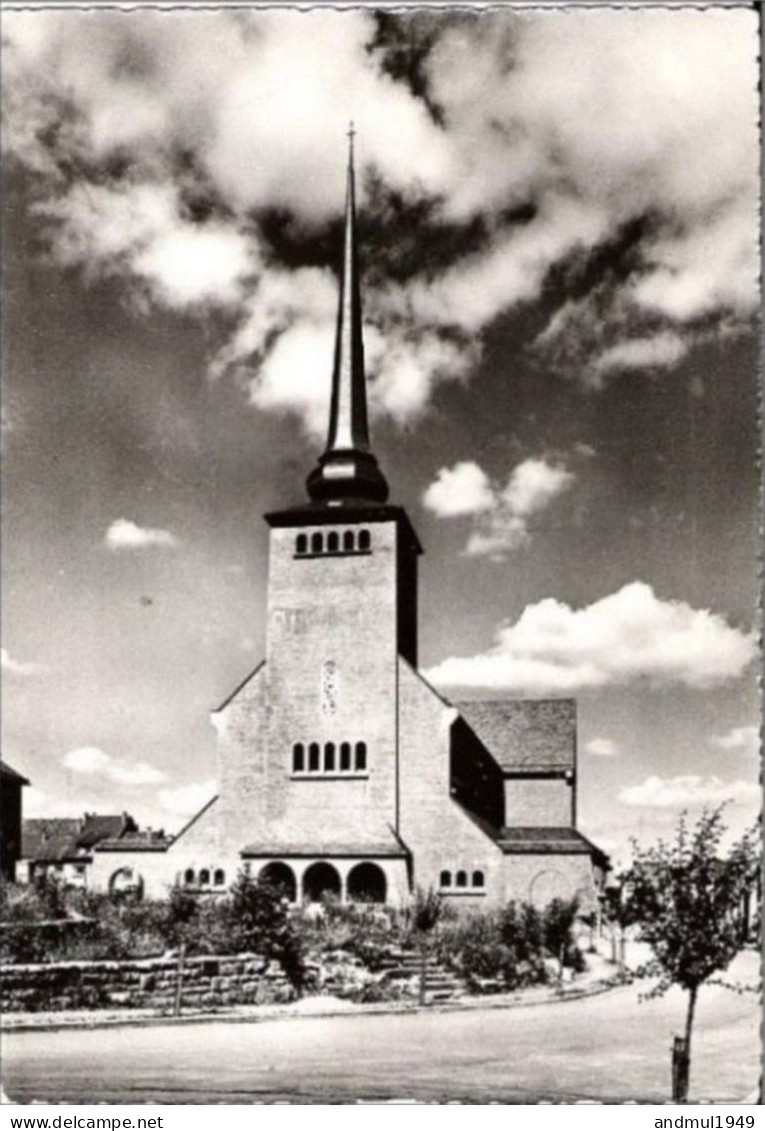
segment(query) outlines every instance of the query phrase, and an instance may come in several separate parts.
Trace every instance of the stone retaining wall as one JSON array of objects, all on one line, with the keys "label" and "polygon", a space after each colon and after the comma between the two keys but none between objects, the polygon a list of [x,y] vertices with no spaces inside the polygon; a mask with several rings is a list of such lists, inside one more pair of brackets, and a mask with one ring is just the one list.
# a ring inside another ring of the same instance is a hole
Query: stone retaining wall
[{"label": "stone retaining wall", "polygon": [[[50,1011],[83,1008],[153,1008],[170,1010],[174,1005],[178,964],[174,955],[139,960],[76,962],[0,966],[0,1007],[3,1012],[21,1012]],[[184,965],[182,1002],[185,1007],[210,1008],[224,1005],[290,1002],[296,995],[279,965],[255,954],[233,956],[197,956],[187,958]]]}]

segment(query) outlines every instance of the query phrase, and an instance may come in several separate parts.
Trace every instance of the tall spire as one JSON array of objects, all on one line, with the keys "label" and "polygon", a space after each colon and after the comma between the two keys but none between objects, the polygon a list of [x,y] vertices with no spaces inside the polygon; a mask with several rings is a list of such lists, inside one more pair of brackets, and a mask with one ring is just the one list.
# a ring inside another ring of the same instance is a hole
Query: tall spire
[{"label": "tall spire", "polygon": [[338,503],[347,500],[384,502],[388,495],[387,483],[370,450],[362,328],[362,314],[356,230],[354,158],[354,130],[352,122],[349,131],[349,153],[346,196],[344,250],[340,290],[327,447],[307,482],[308,493],[313,500]]}]

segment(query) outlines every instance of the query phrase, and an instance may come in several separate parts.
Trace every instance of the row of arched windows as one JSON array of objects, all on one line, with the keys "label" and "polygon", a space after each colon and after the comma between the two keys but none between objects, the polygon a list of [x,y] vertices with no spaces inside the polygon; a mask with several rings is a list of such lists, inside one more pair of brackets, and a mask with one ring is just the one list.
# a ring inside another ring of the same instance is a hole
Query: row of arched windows
[{"label": "row of arched windows", "polygon": [[353,744],[344,741],[338,745],[331,742],[325,743],[322,747],[319,743],[313,742],[307,745],[300,743],[294,744],[292,752],[292,765],[293,773],[322,773],[326,774],[343,773],[361,773],[367,771],[367,747],[365,742],[360,741]]},{"label": "row of arched windows", "polygon": [[191,887],[221,887],[225,885],[226,879],[224,870],[219,868],[212,871],[206,868],[200,869],[197,874],[193,868],[188,868],[184,874],[184,885]]},{"label": "row of arched windows", "polygon": [[342,533],[332,530],[325,534],[318,531],[309,536],[303,533],[296,535],[295,550],[297,556],[308,555],[344,553],[368,553],[371,548],[371,536],[369,530],[363,529],[357,532],[353,530],[346,530]]},{"label": "row of arched windows", "polygon": [[468,882],[468,873],[463,870],[457,871],[455,877],[449,870],[445,870],[440,873],[440,889],[449,889],[453,887],[459,889],[467,889],[469,886],[473,888],[484,888],[485,884],[485,876],[482,870],[473,871],[470,885]]}]

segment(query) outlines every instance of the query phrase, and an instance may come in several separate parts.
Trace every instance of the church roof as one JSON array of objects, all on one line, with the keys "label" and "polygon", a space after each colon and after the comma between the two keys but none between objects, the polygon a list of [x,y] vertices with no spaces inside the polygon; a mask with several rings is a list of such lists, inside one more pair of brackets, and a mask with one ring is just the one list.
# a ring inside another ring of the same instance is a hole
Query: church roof
[{"label": "church roof", "polygon": [[572,771],[575,765],[576,745],[576,701],[572,699],[548,700],[492,700],[458,701],[453,704],[462,717],[499,765],[505,774]]},{"label": "church roof", "polygon": [[404,845],[398,841],[364,842],[354,843],[347,841],[332,843],[322,839],[321,841],[297,840],[252,843],[241,850],[242,857],[273,858],[287,859],[297,857],[328,858],[332,857],[339,858],[405,857],[408,853]]},{"label": "church roof", "polygon": [[21,785],[30,785],[29,780],[12,768],[9,764],[0,759],[0,775],[3,780],[17,783]]},{"label": "church roof", "polygon": [[607,855],[576,829],[571,827],[505,827],[498,831],[497,843],[505,854],[576,854],[589,855],[605,864],[608,860]]}]

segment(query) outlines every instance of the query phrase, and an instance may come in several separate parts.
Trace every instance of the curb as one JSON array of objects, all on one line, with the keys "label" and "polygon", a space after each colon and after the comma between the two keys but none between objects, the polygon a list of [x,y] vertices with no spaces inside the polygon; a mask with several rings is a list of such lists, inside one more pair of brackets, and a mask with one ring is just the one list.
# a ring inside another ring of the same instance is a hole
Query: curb
[{"label": "curb", "polygon": [[49,1032],[73,1029],[99,1029],[121,1027],[133,1028],[211,1023],[217,1022],[247,1024],[289,1020],[307,1020],[331,1018],[351,1018],[368,1015],[439,1014],[443,1013],[524,1008],[536,1005],[563,1004],[601,995],[625,985],[623,981],[609,979],[583,987],[537,997],[518,995],[512,998],[492,999],[491,995],[460,999],[422,1006],[417,1003],[379,1003],[359,1004],[343,1009],[329,1008],[315,1012],[301,1012],[289,1005],[281,1007],[253,1007],[258,1013],[197,1012],[175,1015],[113,1015],[101,1017],[94,1011],[56,1020],[51,1014],[36,1023],[34,1014],[20,1015],[16,1018],[2,1018],[0,1029],[4,1034],[23,1032]]}]

